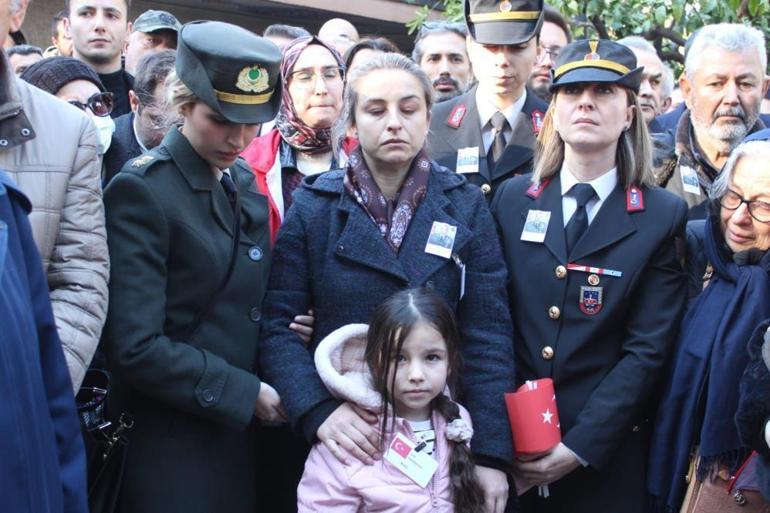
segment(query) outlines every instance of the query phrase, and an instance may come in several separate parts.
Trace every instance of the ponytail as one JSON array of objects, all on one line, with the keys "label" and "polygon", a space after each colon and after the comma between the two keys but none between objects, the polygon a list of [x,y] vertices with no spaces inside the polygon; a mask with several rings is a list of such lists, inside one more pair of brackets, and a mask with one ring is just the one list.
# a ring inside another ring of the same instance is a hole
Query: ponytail
[{"label": "ponytail", "polygon": [[[475,467],[469,447],[465,442],[449,442],[452,446],[449,473],[451,494],[456,513],[476,513],[484,510],[485,504],[484,495],[481,487],[476,478]],[[445,420],[448,424],[457,419],[461,419],[459,405],[442,393],[433,400],[433,407]]]}]

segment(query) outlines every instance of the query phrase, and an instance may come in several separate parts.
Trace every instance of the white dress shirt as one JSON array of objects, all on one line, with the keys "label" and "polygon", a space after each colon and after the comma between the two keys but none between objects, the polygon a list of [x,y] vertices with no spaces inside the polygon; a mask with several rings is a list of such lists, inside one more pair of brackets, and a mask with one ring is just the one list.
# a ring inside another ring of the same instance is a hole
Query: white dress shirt
[{"label": "white dress shirt", "polygon": [[[588,182],[593,188],[597,195],[589,201],[586,206],[586,210],[589,226],[598,212],[602,204],[615,188],[618,182],[617,172],[617,168],[614,167],[593,180]],[[560,173],[563,217],[563,222],[565,227],[577,208],[577,202],[570,192],[573,186],[580,182],[563,163]]]},{"label": "white dress shirt", "polygon": [[[484,156],[488,153],[494,138],[494,130],[490,122],[491,118],[498,110],[480,91],[477,87],[475,98],[480,120],[481,132],[483,144]],[[526,101],[527,93],[525,89],[519,99],[506,109],[501,111],[507,120],[508,125],[503,132],[506,142],[510,141],[513,126]]]}]

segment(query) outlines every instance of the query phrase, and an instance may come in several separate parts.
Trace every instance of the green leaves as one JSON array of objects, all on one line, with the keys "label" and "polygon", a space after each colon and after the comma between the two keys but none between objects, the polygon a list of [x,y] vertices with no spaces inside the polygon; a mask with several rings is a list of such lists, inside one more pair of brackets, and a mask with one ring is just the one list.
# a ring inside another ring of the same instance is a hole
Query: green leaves
[{"label": "green leaves", "polygon": [[[766,33],[770,33],[770,0],[549,0],[550,4],[559,10],[573,22],[573,31],[577,37],[597,37],[597,26],[590,20],[599,20],[610,36],[615,39],[635,34],[640,35],[660,45],[662,52],[672,56],[671,60],[683,63],[683,48],[670,38],[669,31],[684,40],[702,25],[726,22],[742,22],[751,24]],[[443,11],[446,18],[453,21],[461,21],[463,16],[463,0],[436,0],[434,6],[439,12]],[[428,18],[430,10],[424,6],[416,11],[415,19],[406,24],[411,34]]]}]

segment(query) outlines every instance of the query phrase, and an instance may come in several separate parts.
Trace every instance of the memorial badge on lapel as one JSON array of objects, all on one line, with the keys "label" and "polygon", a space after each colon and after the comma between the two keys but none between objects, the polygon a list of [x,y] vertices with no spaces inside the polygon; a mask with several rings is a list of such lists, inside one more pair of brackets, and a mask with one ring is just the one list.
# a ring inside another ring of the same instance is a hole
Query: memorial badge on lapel
[{"label": "memorial badge on lapel", "polygon": [[581,286],[580,292],[579,307],[582,312],[587,315],[595,315],[600,312],[603,306],[603,287],[585,286]]}]

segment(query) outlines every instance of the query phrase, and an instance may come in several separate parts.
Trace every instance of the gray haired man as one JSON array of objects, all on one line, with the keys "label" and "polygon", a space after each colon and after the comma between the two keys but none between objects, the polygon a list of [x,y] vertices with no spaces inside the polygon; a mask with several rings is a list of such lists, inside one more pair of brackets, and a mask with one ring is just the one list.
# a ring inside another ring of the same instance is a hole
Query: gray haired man
[{"label": "gray haired man", "polygon": [[630,48],[634,53],[637,59],[637,64],[644,67],[638,98],[644,119],[648,126],[656,116],[667,111],[671,101],[671,95],[674,85],[674,77],[672,69],[661,60],[655,48],[650,42],[639,36],[629,36],[618,41],[618,43]]},{"label": "gray haired man", "polygon": [[697,34],[686,56],[684,72],[680,78],[680,86],[687,108],[681,116],[673,133],[664,134],[664,140],[656,140],[655,171],[658,184],[684,198],[690,208],[689,218],[704,218],[707,212],[705,206],[709,188],[727,160],[733,148],[748,134],[766,127],[759,117],[760,104],[768,87],[768,79],[765,73],[767,58],[764,34],[757,29],[741,24],[716,24],[703,27]]}]

